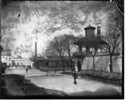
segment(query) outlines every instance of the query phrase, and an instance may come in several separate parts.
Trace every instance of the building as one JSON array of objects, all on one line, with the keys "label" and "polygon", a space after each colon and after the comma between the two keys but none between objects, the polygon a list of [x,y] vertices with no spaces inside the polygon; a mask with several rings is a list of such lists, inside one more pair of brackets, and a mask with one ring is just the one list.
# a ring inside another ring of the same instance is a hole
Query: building
[{"label": "building", "polygon": [[[98,70],[109,71],[109,65],[110,61],[109,58],[109,54],[102,50],[102,46],[107,44],[101,37],[101,27],[97,27],[97,35],[95,35],[95,30],[96,28],[92,26],[89,25],[89,26],[85,28],[85,37],[83,37],[73,44],[78,46],[78,51],[73,54],[75,55],[73,55],[75,59],[75,64],[78,68],[79,71],[84,70]],[[113,54],[118,56],[120,54]],[[112,59],[115,59],[115,55],[114,58]]]},{"label": "building", "polygon": [[11,52],[8,48],[7,50],[3,50],[1,56],[2,63],[5,63],[9,66],[23,66],[21,65],[27,66],[31,66],[32,67],[33,66],[33,62],[31,62],[31,60],[27,58],[14,58],[11,56]]},{"label": "building", "polygon": [[42,70],[47,70],[48,68],[52,70],[63,70],[63,68],[71,70],[70,66],[70,62],[69,57],[65,57],[62,59],[61,60],[60,56],[47,56],[45,57],[36,57],[32,59],[34,62],[34,66]]},{"label": "building", "polygon": [[8,48],[7,50],[3,50],[1,54],[1,59],[2,63],[7,63],[7,65],[11,65],[12,57],[11,56],[11,52]]},{"label": "building", "polygon": [[26,58],[12,58],[11,63],[12,66],[29,66],[33,67],[33,63],[30,59]]}]

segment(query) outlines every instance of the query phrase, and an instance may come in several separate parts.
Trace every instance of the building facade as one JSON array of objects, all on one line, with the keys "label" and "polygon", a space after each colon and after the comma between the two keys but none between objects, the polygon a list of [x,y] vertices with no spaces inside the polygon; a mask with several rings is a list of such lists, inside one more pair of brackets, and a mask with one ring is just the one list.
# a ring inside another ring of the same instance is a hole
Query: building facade
[{"label": "building facade", "polygon": [[3,51],[2,51],[1,55],[1,59],[2,63],[7,63],[7,65],[11,65],[11,63],[12,59],[10,50],[5,50]]},{"label": "building facade", "polygon": [[12,66],[29,66],[33,67],[33,63],[30,59],[26,58],[12,58],[11,63]]},{"label": "building facade", "polygon": [[62,59],[58,56],[47,56],[45,57],[37,57],[31,60],[35,61],[34,62],[34,67],[35,67],[42,70],[49,70],[47,69],[54,70],[71,70],[70,65],[70,61],[68,57],[65,57],[65,59]]},{"label": "building facade", "polygon": [[[94,70],[109,71],[110,59],[110,57],[108,53],[103,50],[102,51],[102,46],[107,44],[101,37],[101,27],[97,27],[97,35],[95,35],[95,30],[96,28],[92,26],[89,26],[85,28],[85,37],[82,38],[73,44],[78,46],[78,51],[74,53],[74,57],[76,60],[75,59],[76,64],[74,64],[78,67],[79,71],[84,70]],[[113,64],[113,72],[120,72],[121,74],[122,66],[122,60],[120,59],[121,57],[119,59],[119,54],[117,53],[118,54],[113,54],[113,59],[112,59],[114,63]]]},{"label": "building facade", "polygon": [[33,64],[33,63],[30,59],[26,58],[13,58],[11,55],[11,51],[9,50],[6,50],[2,51],[1,57],[2,63],[6,63],[8,67],[9,66],[24,66],[22,65],[27,66],[31,66],[32,68]]}]

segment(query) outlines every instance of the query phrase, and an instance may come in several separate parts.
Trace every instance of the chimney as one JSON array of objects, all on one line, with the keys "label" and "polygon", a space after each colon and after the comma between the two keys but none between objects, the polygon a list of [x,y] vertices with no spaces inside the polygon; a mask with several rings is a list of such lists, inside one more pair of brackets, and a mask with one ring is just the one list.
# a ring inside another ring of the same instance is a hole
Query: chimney
[{"label": "chimney", "polygon": [[97,28],[97,37],[100,38],[101,38],[101,27],[99,25]]},{"label": "chimney", "polygon": [[35,57],[37,57],[37,42],[35,42]]}]

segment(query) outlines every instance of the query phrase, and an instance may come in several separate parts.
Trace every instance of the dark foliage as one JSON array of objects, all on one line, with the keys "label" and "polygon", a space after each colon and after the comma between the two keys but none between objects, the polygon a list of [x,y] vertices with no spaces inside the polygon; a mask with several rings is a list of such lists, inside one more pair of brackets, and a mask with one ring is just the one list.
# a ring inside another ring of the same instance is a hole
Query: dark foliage
[{"label": "dark foliage", "polygon": [[114,84],[117,85],[122,85],[122,75],[119,73],[115,73],[105,72],[99,71],[95,71],[89,70],[91,71],[82,71],[80,74],[81,77],[88,78],[101,81],[108,83]]},{"label": "dark foliage", "polygon": [[[87,70],[83,70],[85,71],[80,71],[82,72],[78,73],[78,77],[79,76],[82,78],[92,79],[95,80],[107,83],[115,84],[116,85],[120,85],[121,87],[122,83],[122,74],[120,73],[114,73],[99,71]],[[71,72],[67,72],[63,73],[65,72],[61,73],[64,74],[72,75],[72,73]]]}]

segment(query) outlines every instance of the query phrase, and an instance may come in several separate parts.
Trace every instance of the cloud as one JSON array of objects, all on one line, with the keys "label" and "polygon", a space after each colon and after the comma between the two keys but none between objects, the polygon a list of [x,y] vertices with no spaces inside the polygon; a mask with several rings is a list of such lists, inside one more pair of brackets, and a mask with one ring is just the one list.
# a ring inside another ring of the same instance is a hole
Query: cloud
[{"label": "cloud", "polygon": [[[84,2],[78,1],[75,2],[67,1],[26,1],[24,2],[13,2],[7,6],[2,9],[2,13],[1,20],[2,18],[1,25],[1,30],[3,35],[8,34],[8,38],[10,36],[9,34],[13,35],[13,38],[15,38],[15,41],[13,41],[13,47],[14,45],[13,53],[21,44],[26,46],[25,42],[27,42],[27,45],[31,43],[32,43],[31,47],[31,51],[34,52],[34,44],[35,34],[37,33],[38,41],[37,39],[38,45],[38,53],[42,53],[46,48],[49,42],[52,41],[55,36],[57,36],[61,35],[65,33],[68,34],[71,32],[75,35],[83,34],[84,37],[84,27],[85,27],[89,24],[93,25],[93,26],[97,27],[97,25],[102,25],[102,30],[104,34],[105,28],[104,26],[107,22],[107,16],[109,9],[106,13],[106,7],[110,7],[107,3],[99,2]],[[69,26],[65,24],[68,24],[70,25],[74,24],[81,28],[81,32],[76,32],[68,27],[66,26]],[[56,29],[54,31],[50,30],[52,29]],[[99,8],[98,11],[97,10],[96,12],[97,8]],[[67,21],[64,19],[68,19]],[[26,54],[25,52],[23,55]],[[61,29],[58,28],[60,27]]]}]

